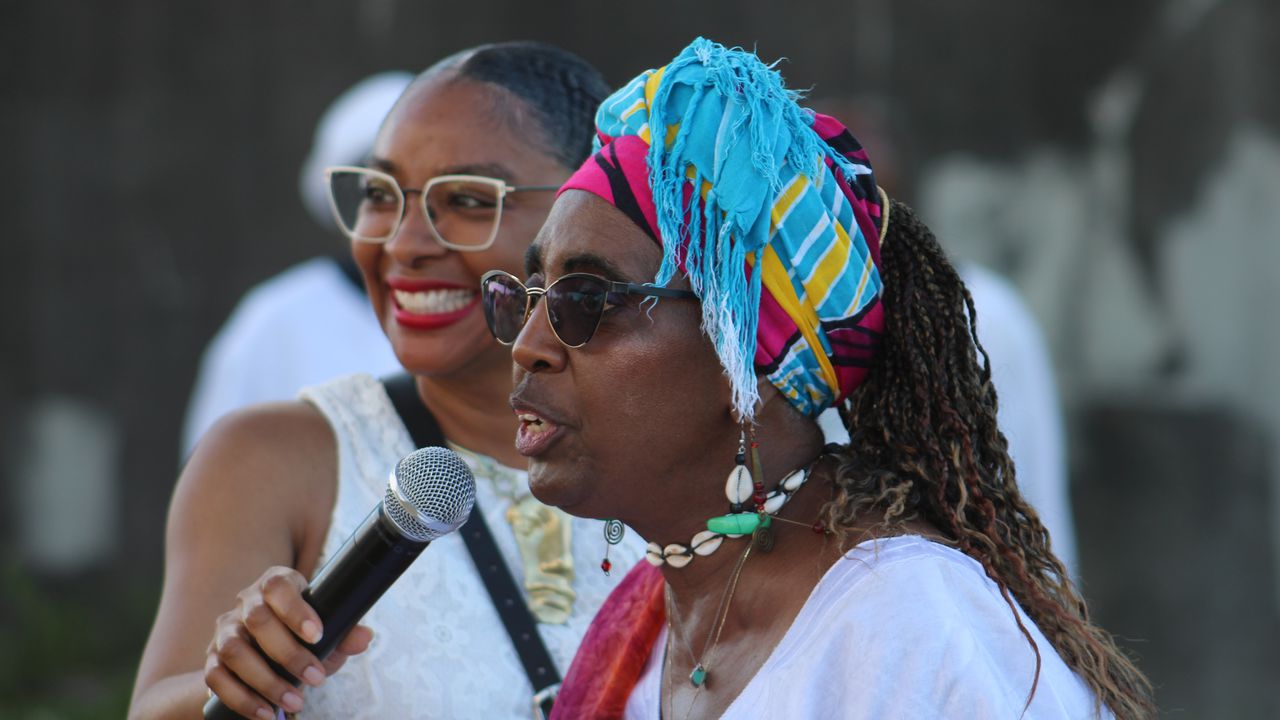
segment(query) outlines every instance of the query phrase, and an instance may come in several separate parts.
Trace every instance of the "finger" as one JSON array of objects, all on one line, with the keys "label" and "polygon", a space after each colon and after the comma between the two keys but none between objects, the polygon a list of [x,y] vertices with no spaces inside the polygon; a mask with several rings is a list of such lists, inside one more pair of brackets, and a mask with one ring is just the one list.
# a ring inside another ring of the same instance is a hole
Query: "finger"
[{"label": "finger", "polygon": [[356,625],[339,643],[336,649],[350,656],[362,653],[368,648],[374,636],[373,630],[367,626],[363,625]]},{"label": "finger", "polygon": [[258,584],[263,599],[291,631],[306,642],[314,644],[321,639],[323,631],[321,619],[312,607],[303,599],[302,594],[307,585],[306,579],[294,569],[280,567],[267,572]]},{"label": "finger", "polygon": [[366,626],[358,625],[346,635],[330,655],[322,661],[327,674],[332,675],[343,666],[349,657],[365,652],[373,640],[373,631]]},{"label": "finger", "polygon": [[302,578],[283,575],[278,575],[273,578],[266,578],[259,584],[261,602],[242,605],[241,622],[259,649],[267,656],[295,678],[314,686],[321,684],[326,676],[324,668],[312,652],[304,646],[281,613],[286,612],[298,612],[292,605],[300,602],[313,617],[315,613],[302,598],[295,580]]},{"label": "finger", "polygon": [[273,720],[275,714],[270,705],[264,698],[243,684],[235,675],[219,662],[216,655],[211,654],[207,658],[204,675],[204,681],[210,692],[219,699],[224,706],[244,717],[262,720]]},{"label": "finger", "polygon": [[[236,625],[222,628],[214,652],[210,654],[206,667],[207,676],[217,667],[234,676],[237,685],[261,701],[282,707],[289,712],[297,712],[302,709],[303,703],[301,692],[272,668],[243,627]],[[222,692],[210,685],[221,698]]]}]

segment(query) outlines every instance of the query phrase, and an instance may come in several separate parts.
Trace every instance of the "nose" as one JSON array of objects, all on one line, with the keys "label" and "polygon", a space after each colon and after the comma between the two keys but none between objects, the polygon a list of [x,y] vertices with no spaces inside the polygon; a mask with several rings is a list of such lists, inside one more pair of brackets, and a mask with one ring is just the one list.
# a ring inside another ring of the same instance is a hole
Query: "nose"
[{"label": "nose", "polygon": [[426,259],[443,256],[451,251],[439,243],[432,231],[424,212],[421,191],[405,191],[403,216],[395,232],[386,244],[386,252],[392,255],[400,263],[406,266],[414,266]]},{"label": "nose", "polygon": [[563,370],[567,359],[568,348],[562,344],[552,331],[547,315],[546,301],[544,297],[540,302],[535,303],[525,323],[512,346],[512,355],[516,368],[517,377],[524,373],[547,372],[557,372]]}]

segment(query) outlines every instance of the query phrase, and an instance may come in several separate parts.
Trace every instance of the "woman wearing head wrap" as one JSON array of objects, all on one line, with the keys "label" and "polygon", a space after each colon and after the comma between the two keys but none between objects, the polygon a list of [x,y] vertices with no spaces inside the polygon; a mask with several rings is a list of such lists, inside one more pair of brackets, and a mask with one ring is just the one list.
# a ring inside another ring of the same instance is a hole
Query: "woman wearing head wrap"
[{"label": "woman wearing head wrap", "polygon": [[[839,121],[802,110],[777,73],[750,54],[698,39],[665,67],[643,73],[603,103],[596,119],[600,148],[567,183],[526,259],[527,281],[492,272],[482,282],[490,331],[513,346],[517,384],[511,402],[521,421],[516,445],[528,458],[534,496],[577,515],[623,522],[649,542],[647,560],[634,569],[596,617],[557,700],[557,717],[1073,717],[1149,713],[1147,682],[1102,630],[1089,623],[1039,520],[1020,495],[995,417],[996,404],[967,293],[926,227],[877,188],[868,156]],[[829,406],[839,407],[851,435],[849,446],[825,446],[813,418]]]}]

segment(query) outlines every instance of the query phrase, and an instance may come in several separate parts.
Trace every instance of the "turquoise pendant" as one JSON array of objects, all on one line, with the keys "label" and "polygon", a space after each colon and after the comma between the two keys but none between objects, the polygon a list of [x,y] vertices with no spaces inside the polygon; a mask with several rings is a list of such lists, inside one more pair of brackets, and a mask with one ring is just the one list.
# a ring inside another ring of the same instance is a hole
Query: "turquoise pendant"
[{"label": "turquoise pendant", "polygon": [[694,667],[689,676],[689,679],[692,685],[696,688],[702,686],[706,680],[707,672],[700,662]]},{"label": "turquoise pendant", "polygon": [[756,513],[736,513],[712,518],[707,521],[707,529],[712,532],[732,536],[746,535],[754,532],[761,522],[760,515]]}]

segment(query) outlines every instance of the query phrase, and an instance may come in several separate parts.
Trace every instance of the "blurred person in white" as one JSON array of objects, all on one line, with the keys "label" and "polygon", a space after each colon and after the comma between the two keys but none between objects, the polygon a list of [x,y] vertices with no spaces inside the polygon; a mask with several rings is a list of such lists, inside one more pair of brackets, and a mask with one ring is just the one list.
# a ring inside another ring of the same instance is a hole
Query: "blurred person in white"
[{"label": "blurred person in white", "polygon": [[339,234],[329,205],[326,166],[363,164],[368,158],[382,120],[414,76],[406,71],[387,71],[364,78],[337,97],[324,112],[317,125],[312,146],[299,174],[299,190],[308,214],[330,237],[333,253],[308,259],[253,287],[242,298],[204,352],[185,419],[181,451],[185,459],[211,424],[228,412],[257,403],[293,399],[300,388],[352,372],[366,372],[380,377],[401,367],[368,304],[360,274]]},{"label": "blurred person in white", "polygon": [[[1075,580],[1079,575],[1077,545],[1068,481],[1063,414],[1048,344],[1037,321],[1017,287],[999,273],[978,263],[952,258],[977,307],[979,339],[990,356],[992,379],[999,398],[998,423],[1008,442],[1008,452],[1018,469],[1018,484],[1024,498],[1032,505],[1049,531],[1053,550]],[[829,97],[812,102],[815,110],[850,120],[866,143],[877,150],[877,177],[892,197],[900,197],[893,127],[874,100],[850,97]],[[849,440],[836,411],[828,410],[818,420],[829,441],[843,443]]]}]

